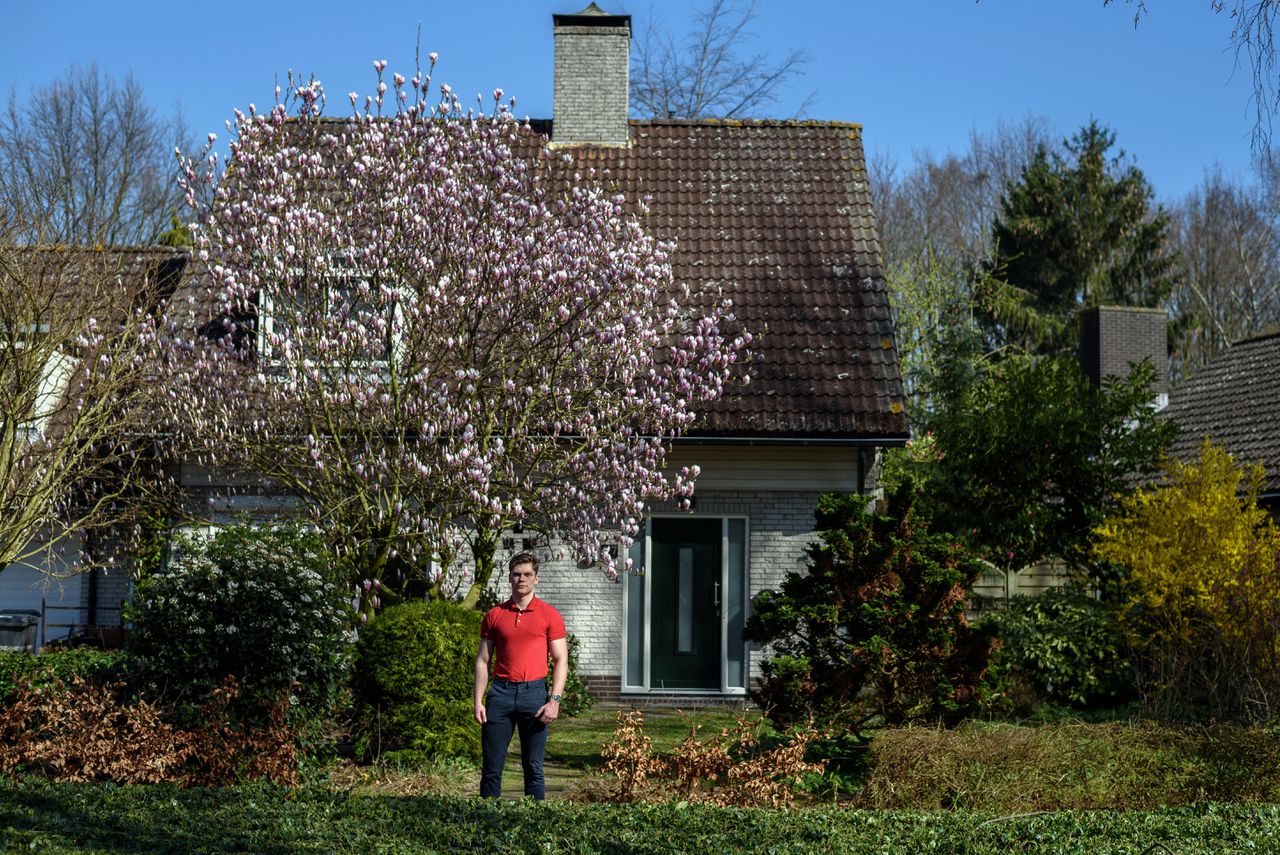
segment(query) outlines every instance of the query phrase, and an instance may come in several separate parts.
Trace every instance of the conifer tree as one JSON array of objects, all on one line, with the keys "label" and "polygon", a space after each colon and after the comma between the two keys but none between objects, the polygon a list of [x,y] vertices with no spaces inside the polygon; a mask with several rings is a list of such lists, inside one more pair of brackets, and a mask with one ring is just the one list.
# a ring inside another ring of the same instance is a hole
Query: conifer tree
[{"label": "conifer tree", "polygon": [[991,299],[989,324],[995,345],[1019,345],[1035,351],[1061,352],[1074,344],[1075,314],[1094,305],[1158,306],[1172,291],[1174,262],[1167,248],[1170,216],[1153,201],[1153,191],[1144,174],[1119,151],[1113,154],[1116,133],[1093,120],[1065,143],[1066,154],[1051,153],[1043,147],[1024,170],[1020,180],[1008,188],[992,230],[993,254],[987,266],[992,291],[1015,295],[1017,300]]}]

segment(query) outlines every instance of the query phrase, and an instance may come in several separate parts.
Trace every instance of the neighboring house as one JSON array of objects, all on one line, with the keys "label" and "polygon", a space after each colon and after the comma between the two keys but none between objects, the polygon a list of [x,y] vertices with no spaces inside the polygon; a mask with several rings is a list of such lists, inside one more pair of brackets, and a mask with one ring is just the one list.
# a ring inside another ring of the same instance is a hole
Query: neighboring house
[{"label": "neighboring house", "polygon": [[1220,354],[1172,392],[1164,415],[1178,425],[1179,431],[1170,454],[1182,463],[1197,460],[1200,445],[1207,438],[1220,445],[1240,462],[1261,464],[1266,472],[1259,502],[1275,511],[1280,509],[1280,332],[1272,332],[1238,342]]},{"label": "neighboring house", "polygon": [[[160,301],[175,288],[187,263],[186,253],[165,248],[9,247],[3,248],[0,278],[0,447],[0,532],[24,531],[15,520],[30,506],[30,497],[46,480],[27,480],[31,464],[20,464],[21,450],[48,437],[63,450],[95,445],[105,436],[136,429],[142,422],[123,422],[116,411],[95,401],[87,407],[67,391],[84,378],[80,363],[86,352],[77,340],[91,318],[104,328],[132,328],[128,321],[139,300]],[[39,553],[0,570],[0,610],[45,611],[36,637],[58,638],[73,630],[120,623],[120,605],[128,593],[128,572],[103,570],[105,554],[103,532],[86,531],[61,540],[50,554]],[[134,461],[99,455],[93,462],[100,474],[128,469]],[[96,569],[82,573],[85,560]]]},{"label": "neighboring house", "polygon": [[[555,149],[601,171],[631,200],[650,197],[646,226],[658,236],[676,241],[673,264],[676,281],[720,287],[734,300],[736,318],[754,336],[746,366],[752,380],[706,410],[699,428],[677,442],[668,460],[673,469],[696,463],[702,471],[692,512],[655,506],[631,555],[642,572],[612,583],[598,570],[555,560],[544,565],[540,594],[560,608],[581,643],[579,669],[597,696],[679,697],[682,703],[744,695],[759,666],[741,635],[752,595],[779,584],[787,572],[805,569],[805,549],[815,538],[813,512],[821,492],[871,492],[879,449],[903,444],[910,436],[860,125],[803,121],[628,121],[629,16],[606,15],[591,7],[577,15],[555,15],[555,103],[553,120],[533,123]],[[211,507],[219,520],[238,512],[268,516],[288,506],[288,497],[267,495],[258,485],[189,466],[181,474],[194,507]],[[509,551],[521,547],[520,536],[511,537]]]}]

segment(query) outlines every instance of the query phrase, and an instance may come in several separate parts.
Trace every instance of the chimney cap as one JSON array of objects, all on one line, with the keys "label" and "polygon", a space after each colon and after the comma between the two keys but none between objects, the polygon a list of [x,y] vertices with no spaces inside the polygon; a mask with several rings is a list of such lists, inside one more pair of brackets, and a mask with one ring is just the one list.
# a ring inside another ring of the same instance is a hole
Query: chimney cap
[{"label": "chimney cap", "polygon": [[631,15],[614,15],[599,8],[595,2],[591,2],[587,7],[575,14],[553,14],[553,25],[557,27],[564,26],[593,26],[626,28],[630,32]]}]

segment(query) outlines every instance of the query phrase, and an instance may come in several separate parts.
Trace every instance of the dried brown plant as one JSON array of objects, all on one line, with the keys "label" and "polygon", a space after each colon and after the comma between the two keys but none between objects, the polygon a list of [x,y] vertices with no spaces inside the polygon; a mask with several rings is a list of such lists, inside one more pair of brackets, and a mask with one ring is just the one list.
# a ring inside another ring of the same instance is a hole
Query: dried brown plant
[{"label": "dried brown plant", "polygon": [[266,722],[260,726],[232,722],[227,711],[241,690],[237,683],[229,679],[200,711],[201,727],[188,731],[165,722],[162,708],[140,699],[129,705],[120,701],[121,684],[93,685],[76,676],[69,685],[56,680],[45,688],[21,683],[10,703],[0,709],[0,774],[21,770],[43,772],[50,780],[69,782],[108,781],[123,784],[175,782],[183,786],[219,786],[250,778],[265,778],[286,786],[296,785],[298,760],[295,733],[287,721],[288,697],[282,697],[270,708]]},{"label": "dried brown plant", "polygon": [[742,716],[713,736],[699,740],[697,723],[690,724],[690,734],[667,755],[655,755],[649,738],[643,734],[643,712],[619,712],[613,740],[602,749],[606,771],[616,776],[618,784],[606,797],[619,802],[665,800],[674,793],[684,800],[723,806],[753,806],[786,807],[794,802],[794,787],[808,774],[821,774],[825,764],[805,761],[806,748],[820,735],[811,725],[792,734],[784,743],[761,751],[758,721]]}]

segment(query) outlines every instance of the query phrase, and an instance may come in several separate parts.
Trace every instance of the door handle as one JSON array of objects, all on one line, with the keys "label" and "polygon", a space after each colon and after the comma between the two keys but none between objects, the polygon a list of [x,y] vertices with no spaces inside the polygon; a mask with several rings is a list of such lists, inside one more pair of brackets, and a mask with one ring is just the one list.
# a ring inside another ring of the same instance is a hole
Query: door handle
[{"label": "door handle", "polygon": [[721,605],[720,600],[720,582],[714,582],[714,606],[718,611]]}]

